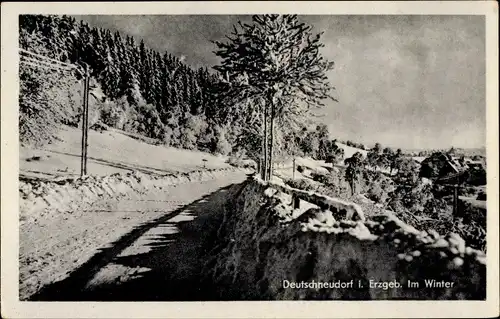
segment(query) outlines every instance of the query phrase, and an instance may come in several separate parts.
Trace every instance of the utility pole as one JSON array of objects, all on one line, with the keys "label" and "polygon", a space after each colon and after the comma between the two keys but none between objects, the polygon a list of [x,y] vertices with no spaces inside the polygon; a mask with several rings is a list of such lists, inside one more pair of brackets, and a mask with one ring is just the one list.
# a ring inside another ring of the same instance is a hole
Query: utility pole
[{"label": "utility pole", "polygon": [[87,163],[87,158],[88,112],[89,88],[89,67],[86,63],[85,73],[81,69],[78,65],[66,63],[26,50],[20,48],[19,50],[21,63],[34,67],[46,69],[53,71],[55,70],[62,71],[70,71],[74,70],[83,76],[83,87],[82,120],[82,129],[81,152],[81,178],[87,173],[86,165]]},{"label": "utility pole", "polygon": [[459,197],[459,188],[460,188],[464,187],[462,186],[464,182],[463,178],[463,174],[457,177],[457,180],[455,184],[454,182],[453,189],[454,187],[453,200],[453,205],[454,203],[453,210],[453,215],[454,217],[459,215],[459,202],[460,204]]},{"label": "utility pole", "polygon": [[85,134],[86,110],[86,106],[85,108],[86,103],[85,98],[86,100],[86,76],[84,76],[83,81],[83,94],[82,115],[82,120],[81,125],[82,129],[81,150],[81,177],[85,176],[84,175],[85,169],[84,165],[85,151]]},{"label": "utility pole", "polygon": [[90,80],[89,71],[89,67],[86,63],[85,77],[86,81],[85,100],[86,115],[85,120],[86,120],[85,127],[85,156],[84,160],[85,164],[85,169],[84,174],[87,175],[87,169],[88,149],[88,142],[89,122],[89,84]]},{"label": "utility pole", "polygon": [[458,189],[459,185],[458,184],[454,184],[456,185],[453,185],[454,194],[453,195],[453,215],[455,218],[458,214]]},{"label": "utility pole", "polygon": [[89,68],[87,64],[86,64],[84,77],[83,82],[83,99],[82,122],[82,144],[81,167],[81,177],[87,175],[87,159],[88,137],[88,109],[89,87]]}]

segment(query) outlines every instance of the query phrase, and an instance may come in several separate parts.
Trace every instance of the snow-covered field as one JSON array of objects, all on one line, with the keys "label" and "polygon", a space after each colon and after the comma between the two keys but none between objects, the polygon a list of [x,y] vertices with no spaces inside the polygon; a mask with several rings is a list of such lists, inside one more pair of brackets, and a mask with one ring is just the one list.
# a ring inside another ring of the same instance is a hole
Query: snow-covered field
[{"label": "snow-covered field", "polygon": [[479,200],[474,197],[460,196],[459,195],[460,200],[462,200],[469,203],[475,207],[477,207],[486,210],[487,208],[487,201],[485,200]]},{"label": "snow-covered field", "polygon": [[354,154],[357,152],[360,152],[365,158],[367,155],[368,151],[353,147],[347,145],[339,142],[337,142],[336,145],[344,150],[344,158],[350,158]]},{"label": "snow-covered field", "polygon": [[[223,156],[216,156],[198,151],[185,150],[168,147],[151,145],[116,131],[104,131],[100,133],[90,129],[88,141],[88,158],[87,171],[89,175],[106,175],[134,170],[146,173],[165,174],[177,172],[185,172],[207,168],[225,168],[230,166],[224,162],[228,159]],[[62,176],[79,176],[80,172],[81,138],[81,129],[66,127],[59,133],[60,141],[46,146],[42,149],[36,149],[24,147],[20,147],[20,175],[24,177],[52,178]],[[34,160],[33,157],[40,157]]]}]

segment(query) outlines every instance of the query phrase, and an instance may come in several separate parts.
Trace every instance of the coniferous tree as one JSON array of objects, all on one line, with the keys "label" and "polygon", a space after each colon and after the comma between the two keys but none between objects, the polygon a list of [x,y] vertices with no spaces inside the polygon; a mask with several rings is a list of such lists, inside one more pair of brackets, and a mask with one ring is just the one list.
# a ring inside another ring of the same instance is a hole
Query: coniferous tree
[{"label": "coniferous tree", "polygon": [[[83,66],[87,64],[96,85],[101,87],[106,99],[102,114],[111,125],[161,139],[172,145],[179,145],[183,131],[193,130],[193,123],[205,122],[218,123],[223,118],[218,99],[213,90],[219,79],[205,68],[196,70],[189,68],[179,59],[167,52],[160,53],[147,47],[143,40],[137,43],[133,37],[104,29],[92,28],[84,21],[76,22],[76,18],[65,16],[22,15],[20,19],[20,47],[48,57]],[[28,95],[28,91],[23,90],[23,106],[31,103],[44,105],[39,94]],[[195,140],[189,140],[189,145],[202,145],[196,139],[202,140],[202,134],[194,134]],[[41,123],[43,116],[34,118],[31,113],[23,111],[23,118],[31,117]],[[30,68],[24,74],[40,72]],[[76,110],[82,107],[75,107],[80,102],[71,104]],[[37,85],[31,82],[30,86],[36,89]]]}]

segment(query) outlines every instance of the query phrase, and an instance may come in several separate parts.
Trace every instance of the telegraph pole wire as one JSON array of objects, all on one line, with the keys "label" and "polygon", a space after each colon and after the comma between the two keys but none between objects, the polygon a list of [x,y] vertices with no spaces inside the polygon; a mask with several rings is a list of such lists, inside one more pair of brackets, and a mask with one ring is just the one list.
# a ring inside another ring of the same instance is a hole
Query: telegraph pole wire
[{"label": "telegraph pole wire", "polygon": [[[83,83],[83,95],[82,118],[82,138],[81,161],[81,177],[87,175],[87,159],[88,137],[88,118],[89,82],[90,78],[89,73],[89,68],[87,64],[83,73],[80,66],[66,63],[38,54],[23,49],[19,49],[20,57],[20,63],[37,68],[47,69],[53,71],[70,71],[74,70],[84,76]],[[22,53],[29,55],[30,56],[22,55]]]},{"label": "telegraph pole wire", "polygon": [[70,64],[54,59],[36,53],[23,49],[20,48],[19,51],[22,53],[24,53],[38,58],[43,60],[50,61],[57,64],[60,64],[69,68],[78,68],[78,66],[76,65]]}]

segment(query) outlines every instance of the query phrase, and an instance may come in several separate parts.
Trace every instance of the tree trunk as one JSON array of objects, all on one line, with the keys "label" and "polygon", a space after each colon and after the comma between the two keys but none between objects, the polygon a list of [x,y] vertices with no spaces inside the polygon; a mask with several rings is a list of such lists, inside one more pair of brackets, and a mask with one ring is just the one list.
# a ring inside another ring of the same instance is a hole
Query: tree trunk
[{"label": "tree trunk", "polygon": [[260,154],[257,162],[257,171],[259,175],[261,175],[262,169],[261,170],[262,160],[262,156],[261,158]]},{"label": "tree trunk", "polygon": [[273,149],[274,143],[274,120],[275,115],[274,104],[275,103],[271,102],[271,110],[270,137],[270,143],[269,162],[269,171],[268,180],[270,180],[272,176],[273,170],[273,155],[274,147]]}]

